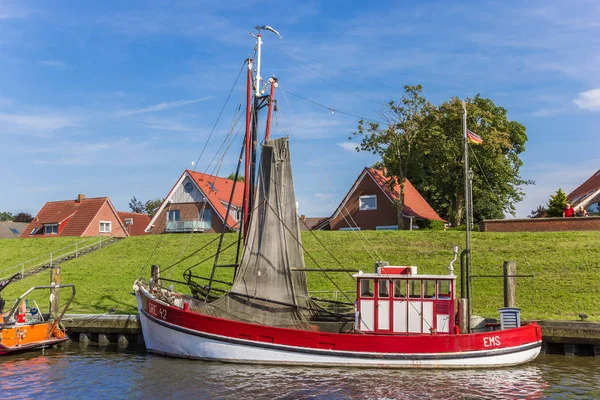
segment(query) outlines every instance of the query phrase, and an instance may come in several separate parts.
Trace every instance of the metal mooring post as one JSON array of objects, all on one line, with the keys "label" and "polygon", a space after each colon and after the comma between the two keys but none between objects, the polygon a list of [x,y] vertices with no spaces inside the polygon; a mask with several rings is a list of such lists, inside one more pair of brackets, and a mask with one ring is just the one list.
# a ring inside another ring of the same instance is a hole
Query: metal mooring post
[{"label": "metal mooring post", "polygon": [[504,280],[504,307],[508,307],[512,308],[516,307],[516,265],[515,261],[505,261],[503,266]]},{"label": "metal mooring post", "polygon": [[51,289],[50,298],[50,313],[51,319],[55,320],[58,318],[60,305],[60,290],[58,287],[60,284],[60,265],[55,265],[50,268],[51,274],[51,284],[54,288]]}]

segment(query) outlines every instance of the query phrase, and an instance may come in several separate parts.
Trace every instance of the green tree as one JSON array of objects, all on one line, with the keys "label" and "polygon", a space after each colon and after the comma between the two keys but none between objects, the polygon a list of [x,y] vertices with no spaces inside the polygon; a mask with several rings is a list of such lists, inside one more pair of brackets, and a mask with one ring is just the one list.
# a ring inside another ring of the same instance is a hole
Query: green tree
[{"label": "green tree", "polygon": [[[240,175],[237,177],[237,181],[240,182],[244,182],[245,179],[244,176]],[[232,180],[234,180],[235,176],[235,173],[232,173],[227,176],[227,179]]]},{"label": "green tree", "polygon": [[[515,214],[515,204],[524,198],[521,186],[534,183],[523,179],[518,175],[522,163],[519,156],[525,149],[527,138],[525,126],[517,122],[508,120],[506,109],[497,105],[491,100],[477,96],[466,100],[468,128],[483,138],[483,144],[470,146],[470,167],[473,172],[473,207],[475,220],[504,218],[504,212]],[[409,179],[441,217],[448,220],[455,226],[463,219],[464,207],[464,140],[462,124],[463,113],[461,100],[452,99],[435,108],[435,123],[421,136],[409,169]]]},{"label": "green tree", "polygon": [[547,209],[547,217],[562,217],[564,209],[565,209],[567,201],[567,196],[560,187],[555,194],[550,196],[550,198]]},{"label": "green tree", "polygon": [[403,87],[405,91],[399,102],[390,101],[385,110],[380,113],[380,117],[386,122],[383,126],[376,122],[360,120],[357,129],[349,139],[356,137],[362,139],[356,151],[369,151],[382,157],[382,164],[386,169],[386,175],[391,178],[389,183],[392,188],[398,183],[400,187],[399,199],[395,202],[398,221],[398,225],[401,230],[404,226],[402,212],[404,206],[405,186],[405,181],[409,174],[412,153],[420,138],[429,127],[431,113],[434,108],[423,96],[421,85],[411,86],[407,85]]},{"label": "green tree", "polygon": [[31,214],[23,212],[21,212],[14,216],[13,222],[18,222],[29,223],[33,220],[33,216]]},{"label": "green tree", "polygon": [[139,201],[134,195],[129,203],[129,206],[132,212],[137,213],[144,213],[145,211],[143,203]]},{"label": "green tree", "polygon": [[529,216],[527,217],[532,218],[545,218],[547,215],[547,209],[545,206],[541,205],[540,204],[537,208],[537,209],[531,211]]},{"label": "green tree", "polygon": [[8,212],[0,212],[0,221],[13,221],[14,219],[14,217],[12,213]]},{"label": "green tree", "polygon": [[150,216],[150,218],[152,218],[164,200],[160,198],[157,198],[153,200],[148,200],[144,205],[144,212]]}]

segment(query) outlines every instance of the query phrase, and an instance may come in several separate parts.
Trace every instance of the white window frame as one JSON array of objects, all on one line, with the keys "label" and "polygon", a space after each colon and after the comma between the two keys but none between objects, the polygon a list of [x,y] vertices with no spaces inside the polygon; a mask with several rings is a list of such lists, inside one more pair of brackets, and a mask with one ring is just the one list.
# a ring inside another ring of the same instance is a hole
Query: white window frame
[{"label": "white window frame", "polygon": [[[58,224],[46,224],[48,225],[44,225],[44,234],[47,235],[54,235],[58,234],[58,230],[59,226]],[[56,227],[56,232],[54,232],[54,227]],[[50,232],[48,228],[52,228],[50,230]]]},{"label": "white window frame", "polygon": [[389,226],[376,226],[376,230],[398,230],[398,226],[396,225],[393,225]]},{"label": "white window frame", "polygon": [[[360,211],[364,211],[377,210],[377,196],[375,195],[366,195],[362,196],[359,196],[359,209]],[[365,208],[364,205],[363,200],[370,200],[373,199],[375,200],[375,206],[372,208]]]},{"label": "white window frame", "polygon": [[[102,233],[111,233],[112,231],[112,222],[110,221],[100,221],[99,224],[99,232]],[[108,230],[103,230],[103,224],[105,224],[108,226]]]},{"label": "white window frame", "polygon": [[38,230],[38,229],[39,228],[35,227],[31,230],[30,235],[34,235]]},{"label": "white window frame", "polygon": [[343,227],[338,229],[341,231],[359,231],[362,229],[359,227]]}]

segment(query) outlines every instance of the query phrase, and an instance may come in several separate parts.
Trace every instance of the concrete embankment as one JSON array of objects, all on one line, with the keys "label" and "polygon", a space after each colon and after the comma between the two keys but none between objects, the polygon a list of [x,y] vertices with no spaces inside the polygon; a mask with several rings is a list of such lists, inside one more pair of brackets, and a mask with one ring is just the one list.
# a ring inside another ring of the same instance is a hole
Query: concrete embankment
[{"label": "concrete embankment", "polygon": [[[100,346],[117,345],[124,348],[131,348],[144,349],[143,339],[138,315],[106,314],[66,314],[63,320],[63,324],[72,340],[84,346],[91,344]],[[593,356],[600,357],[600,323],[579,321],[537,321],[542,328],[543,340],[543,347],[542,351],[548,354],[561,354],[571,356]]]}]

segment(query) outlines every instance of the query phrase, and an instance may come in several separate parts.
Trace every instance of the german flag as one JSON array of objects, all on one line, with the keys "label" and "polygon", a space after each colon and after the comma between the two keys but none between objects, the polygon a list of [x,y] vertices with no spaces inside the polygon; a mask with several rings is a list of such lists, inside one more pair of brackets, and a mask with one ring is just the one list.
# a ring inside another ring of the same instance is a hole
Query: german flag
[{"label": "german flag", "polygon": [[482,138],[476,134],[467,129],[466,134],[467,132],[467,138],[470,143],[477,144],[482,144],[483,142]]}]

